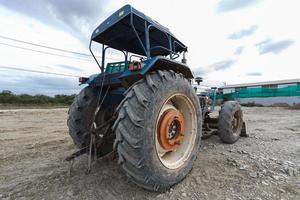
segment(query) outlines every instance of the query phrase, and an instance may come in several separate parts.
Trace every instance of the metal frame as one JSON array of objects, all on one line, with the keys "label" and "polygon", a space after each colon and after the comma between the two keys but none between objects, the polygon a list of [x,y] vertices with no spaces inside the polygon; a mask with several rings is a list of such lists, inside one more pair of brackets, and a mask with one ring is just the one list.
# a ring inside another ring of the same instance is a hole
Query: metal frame
[{"label": "metal frame", "polygon": [[[90,40],[89,49],[93,57],[100,69],[102,73],[105,71],[105,56],[106,50],[110,48],[112,49],[114,49],[108,46],[104,46],[106,45],[102,44],[102,55],[101,66],[99,63],[91,48],[92,40]],[[125,57],[125,61],[129,60],[128,59],[128,52],[127,52],[120,50],[124,55]],[[114,50],[116,50],[115,48]]]},{"label": "metal frame", "polygon": [[[151,28],[155,28],[159,30],[156,26],[150,23],[150,25],[145,19],[144,22],[145,40],[145,44],[143,43],[141,38],[136,29],[134,24],[134,20],[133,13],[130,13],[130,25],[134,31],[135,35],[139,42],[147,57],[147,59],[151,59],[151,50],[158,49],[163,49],[169,51],[169,58],[173,60],[178,58],[180,54],[176,52],[175,53],[176,47],[175,49],[176,45],[180,45],[181,47],[185,47],[175,40],[172,44],[172,38],[171,34],[164,32],[163,32],[167,38],[169,43],[169,48],[159,45],[152,47],[150,45],[150,30]],[[112,47],[110,47],[103,44],[102,45],[102,58],[101,65],[100,65],[91,48],[92,40],[91,38],[89,46],[89,49],[92,55],[100,69],[102,73],[104,73],[105,67],[104,68],[105,62],[105,54],[107,49]],[[120,50],[125,56],[125,61],[128,61],[128,52],[127,52]],[[183,53],[184,54],[186,53],[186,49]]]}]

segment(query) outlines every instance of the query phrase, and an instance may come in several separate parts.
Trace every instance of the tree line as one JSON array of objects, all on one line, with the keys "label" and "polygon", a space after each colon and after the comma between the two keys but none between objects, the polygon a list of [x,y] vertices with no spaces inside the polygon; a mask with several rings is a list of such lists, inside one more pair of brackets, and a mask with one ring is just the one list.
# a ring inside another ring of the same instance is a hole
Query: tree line
[{"label": "tree line", "polygon": [[2,91],[0,94],[0,104],[22,105],[69,105],[73,102],[75,95],[76,94],[70,95],[55,95],[54,97],[43,95],[35,95],[21,94],[17,95],[12,93],[9,91]]}]

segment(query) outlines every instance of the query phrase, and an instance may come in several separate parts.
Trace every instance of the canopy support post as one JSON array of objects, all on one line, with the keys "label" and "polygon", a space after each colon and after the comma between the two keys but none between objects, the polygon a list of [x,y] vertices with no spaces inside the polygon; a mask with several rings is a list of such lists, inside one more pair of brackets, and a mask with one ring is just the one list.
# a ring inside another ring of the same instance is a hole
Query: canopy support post
[{"label": "canopy support post", "polygon": [[147,53],[146,51],[147,58],[148,60],[151,56],[150,49],[150,44],[149,31],[147,23],[147,21],[145,21],[145,35],[146,45],[146,49]]}]

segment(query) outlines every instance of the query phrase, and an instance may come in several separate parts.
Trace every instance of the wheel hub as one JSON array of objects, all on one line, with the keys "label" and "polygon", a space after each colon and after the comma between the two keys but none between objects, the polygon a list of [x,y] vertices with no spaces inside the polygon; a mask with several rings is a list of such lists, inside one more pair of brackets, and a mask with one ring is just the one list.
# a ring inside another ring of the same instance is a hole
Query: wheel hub
[{"label": "wheel hub", "polygon": [[160,119],[159,123],[158,136],[159,142],[162,148],[166,150],[175,150],[180,144],[184,137],[184,118],[182,113],[177,110],[173,109],[167,109],[163,114]]},{"label": "wheel hub", "polygon": [[242,121],[240,120],[241,118],[240,114],[241,113],[238,112],[234,113],[232,123],[232,127],[233,133],[236,133],[239,129],[240,125],[241,127]]}]

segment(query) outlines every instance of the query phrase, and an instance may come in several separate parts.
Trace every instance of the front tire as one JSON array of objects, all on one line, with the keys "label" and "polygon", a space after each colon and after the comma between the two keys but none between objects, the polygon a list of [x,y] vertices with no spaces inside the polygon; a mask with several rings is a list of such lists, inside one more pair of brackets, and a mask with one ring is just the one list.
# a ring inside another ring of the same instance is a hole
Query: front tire
[{"label": "front tire", "polygon": [[227,101],[222,105],[221,110],[219,114],[218,129],[218,133],[221,139],[224,143],[232,144],[236,142],[239,138],[241,135],[243,123],[243,115],[241,107],[239,103],[235,101]]},{"label": "front tire", "polygon": [[196,95],[192,87],[184,77],[172,71],[158,71],[147,75],[145,78],[137,82],[126,91],[124,100],[120,104],[118,109],[119,113],[113,127],[116,134],[115,146],[119,156],[119,162],[129,178],[138,185],[146,189],[157,191],[164,191],[180,181],[188,174],[192,167],[198,153],[200,145],[202,124],[200,104]]}]

